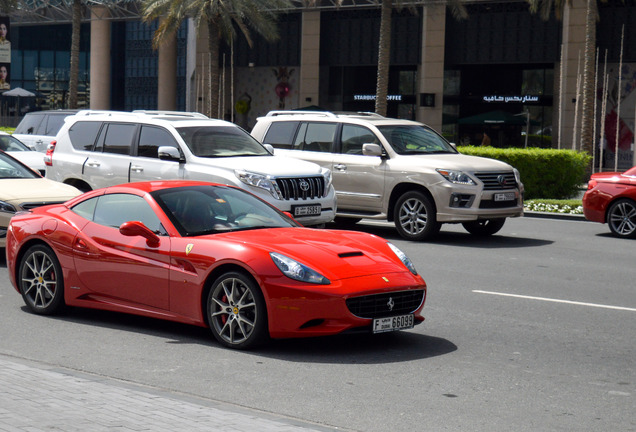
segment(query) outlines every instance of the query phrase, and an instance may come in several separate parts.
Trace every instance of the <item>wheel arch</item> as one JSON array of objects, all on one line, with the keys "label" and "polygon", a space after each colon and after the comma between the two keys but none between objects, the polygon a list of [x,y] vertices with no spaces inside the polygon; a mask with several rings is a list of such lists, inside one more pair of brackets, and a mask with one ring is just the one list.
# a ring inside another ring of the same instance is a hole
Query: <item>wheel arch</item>
[{"label": "wheel arch", "polygon": [[412,191],[416,191],[424,194],[430,201],[433,206],[436,214],[437,213],[437,209],[434,197],[428,189],[424,186],[419,184],[411,183],[400,183],[394,187],[391,193],[388,204],[387,213],[387,219],[390,223],[394,221],[394,211],[395,205],[397,201],[404,193]]},{"label": "wheel arch", "polygon": [[18,275],[20,264],[26,252],[33,246],[38,245],[42,245],[47,247],[51,249],[55,254],[55,249],[46,241],[40,238],[32,238],[21,245],[19,250],[16,253],[14,263],[14,268],[8,270],[11,274],[12,278],[16,281],[16,288],[20,289],[19,288],[19,280]]},{"label": "wheel arch", "polygon": [[73,186],[80,190],[82,192],[87,192],[93,190],[91,186],[85,181],[80,179],[72,178],[71,178],[64,180],[63,184],[64,183]]}]

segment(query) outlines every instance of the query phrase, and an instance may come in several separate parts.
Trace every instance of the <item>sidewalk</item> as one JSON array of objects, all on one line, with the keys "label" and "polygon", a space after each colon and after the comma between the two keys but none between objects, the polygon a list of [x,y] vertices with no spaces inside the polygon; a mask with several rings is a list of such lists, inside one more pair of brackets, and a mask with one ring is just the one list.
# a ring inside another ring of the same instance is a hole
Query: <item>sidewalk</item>
[{"label": "sidewalk", "polygon": [[0,355],[0,432],[38,432],[63,431],[67,432],[132,431],[172,432],[176,431],[289,432],[325,432],[338,430],[248,409],[122,381]]}]

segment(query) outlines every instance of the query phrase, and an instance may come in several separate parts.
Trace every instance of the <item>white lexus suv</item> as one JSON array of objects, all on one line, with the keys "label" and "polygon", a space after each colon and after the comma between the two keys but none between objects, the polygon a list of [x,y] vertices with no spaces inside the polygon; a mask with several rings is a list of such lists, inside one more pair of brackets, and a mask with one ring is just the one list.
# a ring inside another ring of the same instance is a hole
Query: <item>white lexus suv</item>
[{"label": "white lexus suv", "polygon": [[331,179],[331,171],[316,164],[273,155],[264,146],[235,124],[210,118],[198,113],[147,111],[120,112],[86,110],[68,118],[45,154],[46,177],[72,185],[83,191],[124,183],[160,179],[193,179],[237,186],[249,191],[283,211],[289,212],[303,225],[320,225],[334,220],[336,209],[336,198]]},{"label": "white lexus suv", "polygon": [[277,155],[289,156],[317,163],[326,169],[332,170],[334,186],[338,197],[337,220],[354,223],[363,218],[393,221],[401,237],[413,240],[423,240],[436,235],[442,223],[462,223],[465,229],[474,235],[490,235],[499,231],[508,217],[523,216],[523,185],[518,171],[506,163],[492,159],[462,155],[440,135],[426,125],[412,121],[387,118],[371,113],[343,113],[295,111],[275,111],[259,118],[251,133],[258,140],[274,147]]}]

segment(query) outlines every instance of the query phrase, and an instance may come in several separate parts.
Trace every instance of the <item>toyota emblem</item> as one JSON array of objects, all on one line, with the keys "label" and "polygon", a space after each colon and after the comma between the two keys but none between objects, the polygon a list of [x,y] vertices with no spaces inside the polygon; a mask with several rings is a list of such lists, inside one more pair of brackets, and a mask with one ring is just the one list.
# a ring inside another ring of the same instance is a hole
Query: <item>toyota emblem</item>
[{"label": "toyota emblem", "polygon": [[309,182],[308,182],[305,180],[301,180],[299,184],[300,189],[304,192],[306,192],[308,191],[310,187]]}]

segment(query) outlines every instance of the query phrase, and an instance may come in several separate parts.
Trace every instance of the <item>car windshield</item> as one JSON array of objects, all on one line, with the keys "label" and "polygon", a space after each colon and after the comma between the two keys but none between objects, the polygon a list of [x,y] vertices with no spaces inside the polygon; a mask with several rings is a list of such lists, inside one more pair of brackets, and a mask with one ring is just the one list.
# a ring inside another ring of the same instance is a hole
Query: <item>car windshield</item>
[{"label": "car windshield", "polygon": [[182,236],[192,236],[242,230],[265,228],[288,227],[298,226],[297,223],[268,204],[248,193],[239,189],[225,186],[203,185],[197,186],[162,189],[151,194],[173,223]]},{"label": "car windshield", "polygon": [[176,128],[178,132],[190,150],[195,156],[212,158],[219,157],[250,156],[266,156],[270,154],[263,146],[246,132],[239,127],[223,126],[197,126],[195,127],[180,127]]},{"label": "car windshield", "polygon": [[8,152],[13,151],[11,152],[24,151],[31,151],[27,146],[17,139],[9,135],[0,135],[0,150]]},{"label": "car windshield", "polygon": [[0,179],[30,179],[39,178],[37,174],[27,167],[23,165],[8,155],[0,152]]},{"label": "car windshield", "polygon": [[391,125],[387,126],[378,126],[378,128],[397,154],[404,155],[412,155],[438,153],[457,153],[457,151],[443,138],[431,129],[424,126],[414,125]]}]

